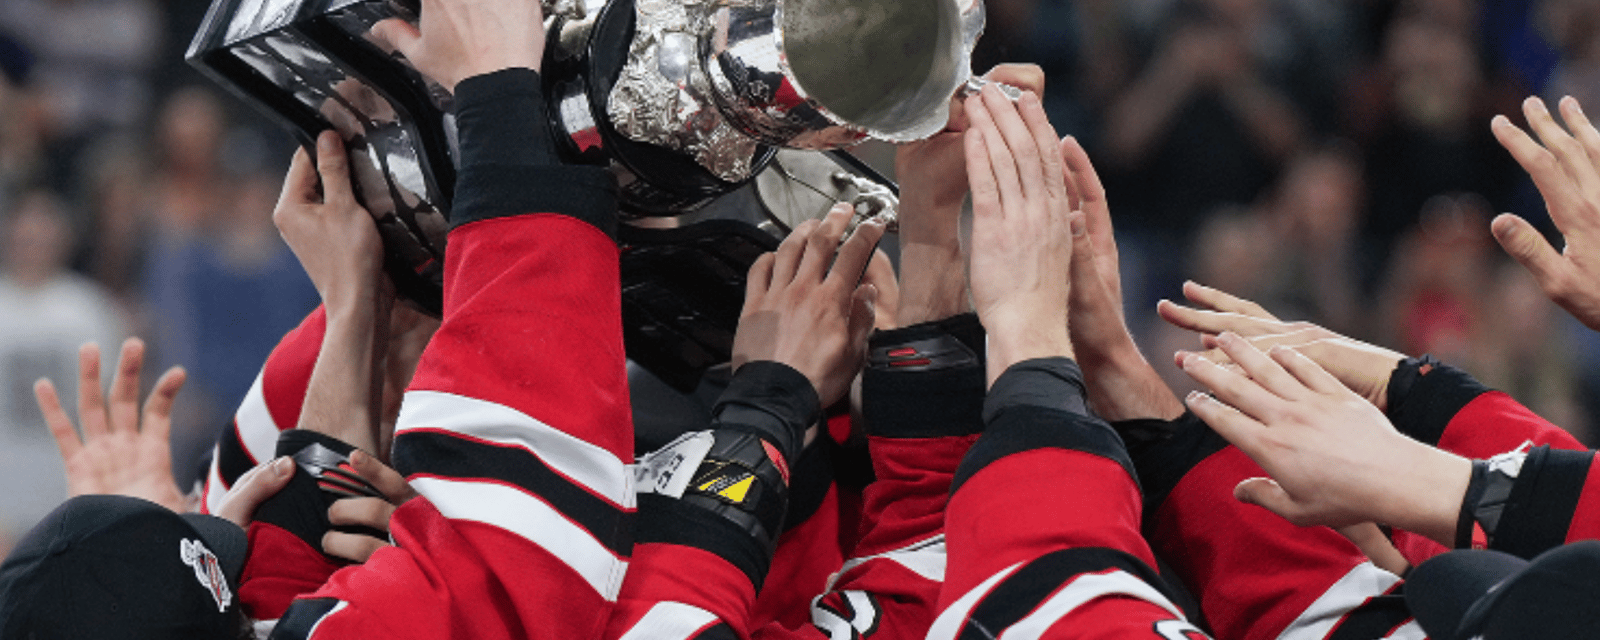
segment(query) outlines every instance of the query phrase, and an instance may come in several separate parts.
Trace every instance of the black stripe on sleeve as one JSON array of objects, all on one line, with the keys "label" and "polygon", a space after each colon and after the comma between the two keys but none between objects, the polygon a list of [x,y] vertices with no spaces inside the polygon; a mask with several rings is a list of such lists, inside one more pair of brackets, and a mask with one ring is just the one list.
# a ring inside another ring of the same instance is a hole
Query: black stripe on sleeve
[{"label": "black stripe on sleeve", "polygon": [[514,485],[538,497],[587,531],[614,553],[625,557],[632,552],[633,522],[629,514],[557,473],[535,455],[521,448],[493,445],[429,431],[408,431],[398,435],[393,451],[393,466],[409,475],[421,473],[459,479],[489,479]]},{"label": "black stripe on sleeve", "polygon": [[531,213],[560,213],[588,222],[615,239],[616,235],[616,180],[605,168],[560,164],[547,128],[547,107],[539,74],[531,69],[507,69],[462,80],[455,93],[462,165],[450,218],[452,228],[484,219]]},{"label": "black stripe on sleeve", "polygon": [[269,636],[269,640],[306,640],[317,626],[341,601],[333,598],[317,598],[295,600],[278,622]]},{"label": "black stripe on sleeve", "polygon": [[1145,493],[1144,510],[1144,523],[1155,522],[1154,514],[1187,473],[1202,461],[1228,446],[1227,442],[1194,414],[1187,411],[1172,422],[1176,430],[1171,437],[1146,448],[1133,458],[1140,482]]},{"label": "black stripe on sleeve", "polygon": [[638,498],[636,544],[655,543],[671,544],[703,550],[721,557],[744,573],[754,586],[759,590],[770,567],[771,555],[766,546],[735,523],[720,515],[680,500],[655,494],[641,494]]},{"label": "black stripe on sleeve", "polygon": [[1396,429],[1410,437],[1431,446],[1437,446],[1450,422],[1461,409],[1480,395],[1491,390],[1462,370],[1446,365],[1439,365],[1424,375],[1419,375],[1401,398],[1391,398],[1388,414]]},{"label": "black stripe on sleeve", "polygon": [[720,622],[707,628],[695,636],[692,640],[739,640],[738,636],[726,622]]},{"label": "black stripe on sleeve", "polygon": [[258,463],[251,457],[240,437],[237,421],[230,421],[227,427],[223,429],[217,443],[217,459],[219,474],[225,487],[230,487],[241,477]]},{"label": "black stripe on sleeve", "polygon": [[1407,622],[1412,617],[1403,595],[1391,593],[1371,598],[1354,609],[1326,636],[1326,640],[1373,640],[1387,637],[1393,630]]},{"label": "black stripe on sleeve", "polygon": [[1134,468],[1119,436],[1103,421],[1080,414],[1050,408],[1024,405],[1011,408],[989,423],[984,433],[963,458],[952,481],[951,493],[958,491],[965,482],[982,469],[1009,455],[1044,448],[1057,448],[1094,454],[1117,462],[1135,479]]},{"label": "black stripe on sleeve", "polygon": [[975,605],[957,636],[957,640],[991,640],[1030,614],[1061,587],[1080,575],[1115,570],[1121,570],[1145,582],[1165,594],[1170,594],[1163,580],[1149,567],[1135,557],[1120,551],[1103,548],[1077,548],[1058,551],[1036,558],[1004,579]]},{"label": "black stripe on sleeve", "polygon": [[1563,545],[1595,455],[1592,451],[1570,451],[1541,446],[1531,450],[1522,466],[1495,531],[1492,535],[1491,548],[1509,553],[1530,560],[1544,551]]}]

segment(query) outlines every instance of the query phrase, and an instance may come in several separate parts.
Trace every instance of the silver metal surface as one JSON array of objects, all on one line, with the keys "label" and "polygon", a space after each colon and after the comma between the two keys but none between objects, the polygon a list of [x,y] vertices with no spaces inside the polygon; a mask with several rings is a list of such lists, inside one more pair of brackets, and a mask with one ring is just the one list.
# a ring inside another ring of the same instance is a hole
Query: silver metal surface
[{"label": "silver metal surface", "polygon": [[751,176],[751,158],[758,146],[754,139],[737,131],[725,118],[708,95],[706,79],[698,63],[697,54],[702,37],[711,31],[709,23],[712,13],[708,2],[700,0],[638,0],[635,5],[637,22],[627,61],[608,98],[607,115],[615,129],[630,139],[682,151],[694,157],[698,163],[726,182],[741,182]]},{"label": "silver metal surface", "polygon": [[748,177],[749,146],[734,146],[730,130],[761,143],[795,149],[823,150],[847,147],[870,137],[897,143],[923,139],[943,129],[949,115],[949,101],[971,81],[970,52],[985,24],[982,0],[642,0],[636,4],[638,24],[627,64],[610,97],[607,111],[619,131],[629,138],[691,153],[704,166],[730,182]]}]

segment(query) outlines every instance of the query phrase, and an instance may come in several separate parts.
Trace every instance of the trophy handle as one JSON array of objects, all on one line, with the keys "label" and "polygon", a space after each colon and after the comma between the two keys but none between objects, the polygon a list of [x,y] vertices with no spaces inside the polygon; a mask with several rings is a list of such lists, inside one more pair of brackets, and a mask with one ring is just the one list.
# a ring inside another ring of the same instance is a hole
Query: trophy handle
[{"label": "trophy handle", "polygon": [[993,83],[982,77],[976,76],[972,76],[958,92],[959,97],[964,98],[978,93],[986,85],[991,84],[995,84],[1006,97],[1013,101],[1019,100],[1022,94],[1022,90],[1014,86],[1002,83]]}]

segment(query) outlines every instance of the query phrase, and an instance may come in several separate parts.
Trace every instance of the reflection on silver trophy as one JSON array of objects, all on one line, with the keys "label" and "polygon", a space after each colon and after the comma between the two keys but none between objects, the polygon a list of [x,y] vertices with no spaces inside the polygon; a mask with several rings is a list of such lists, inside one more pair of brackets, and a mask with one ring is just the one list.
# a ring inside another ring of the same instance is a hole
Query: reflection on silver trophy
[{"label": "reflection on silver trophy", "polygon": [[[549,106],[547,121],[529,125],[550,127],[565,162],[609,166],[618,177],[625,225],[621,235],[628,354],[676,384],[727,358],[748,264],[802,218],[819,216],[834,199],[854,201],[860,216],[894,216],[895,187],[841,149],[870,138],[900,143],[925,138],[944,128],[952,95],[975,86],[968,56],[985,23],[982,0],[545,0],[548,45],[542,75]],[[438,312],[444,249],[455,169],[455,132],[450,95],[370,34],[372,25],[387,18],[419,19],[415,0],[215,0],[189,51],[191,63],[275,119],[308,145],[321,130],[332,128],[345,140],[359,197],[378,222],[387,253],[386,268],[403,296]]]}]

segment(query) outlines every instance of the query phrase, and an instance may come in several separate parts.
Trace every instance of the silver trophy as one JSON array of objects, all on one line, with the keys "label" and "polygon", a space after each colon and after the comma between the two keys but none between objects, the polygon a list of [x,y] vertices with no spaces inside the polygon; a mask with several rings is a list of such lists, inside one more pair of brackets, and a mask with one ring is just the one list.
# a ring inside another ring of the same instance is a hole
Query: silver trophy
[{"label": "silver trophy", "polygon": [[[691,387],[706,367],[728,360],[748,266],[800,220],[822,214],[835,199],[854,202],[860,217],[895,215],[896,188],[844,149],[868,138],[902,143],[928,137],[945,127],[951,97],[976,86],[968,56],[985,23],[982,0],[546,0],[547,52],[541,73],[549,106],[547,120],[529,125],[550,127],[564,162],[610,167],[621,186],[624,319],[629,356],[679,388]],[[437,313],[440,306],[443,256],[457,155],[451,96],[369,32],[375,23],[393,17],[418,20],[417,0],[215,0],[189,50],[190,63],[269,115],[308,145],[322,129],[335,129],[346,142],[358,197],[377,220],[386,248],[386,268],[402,295]]]}]

